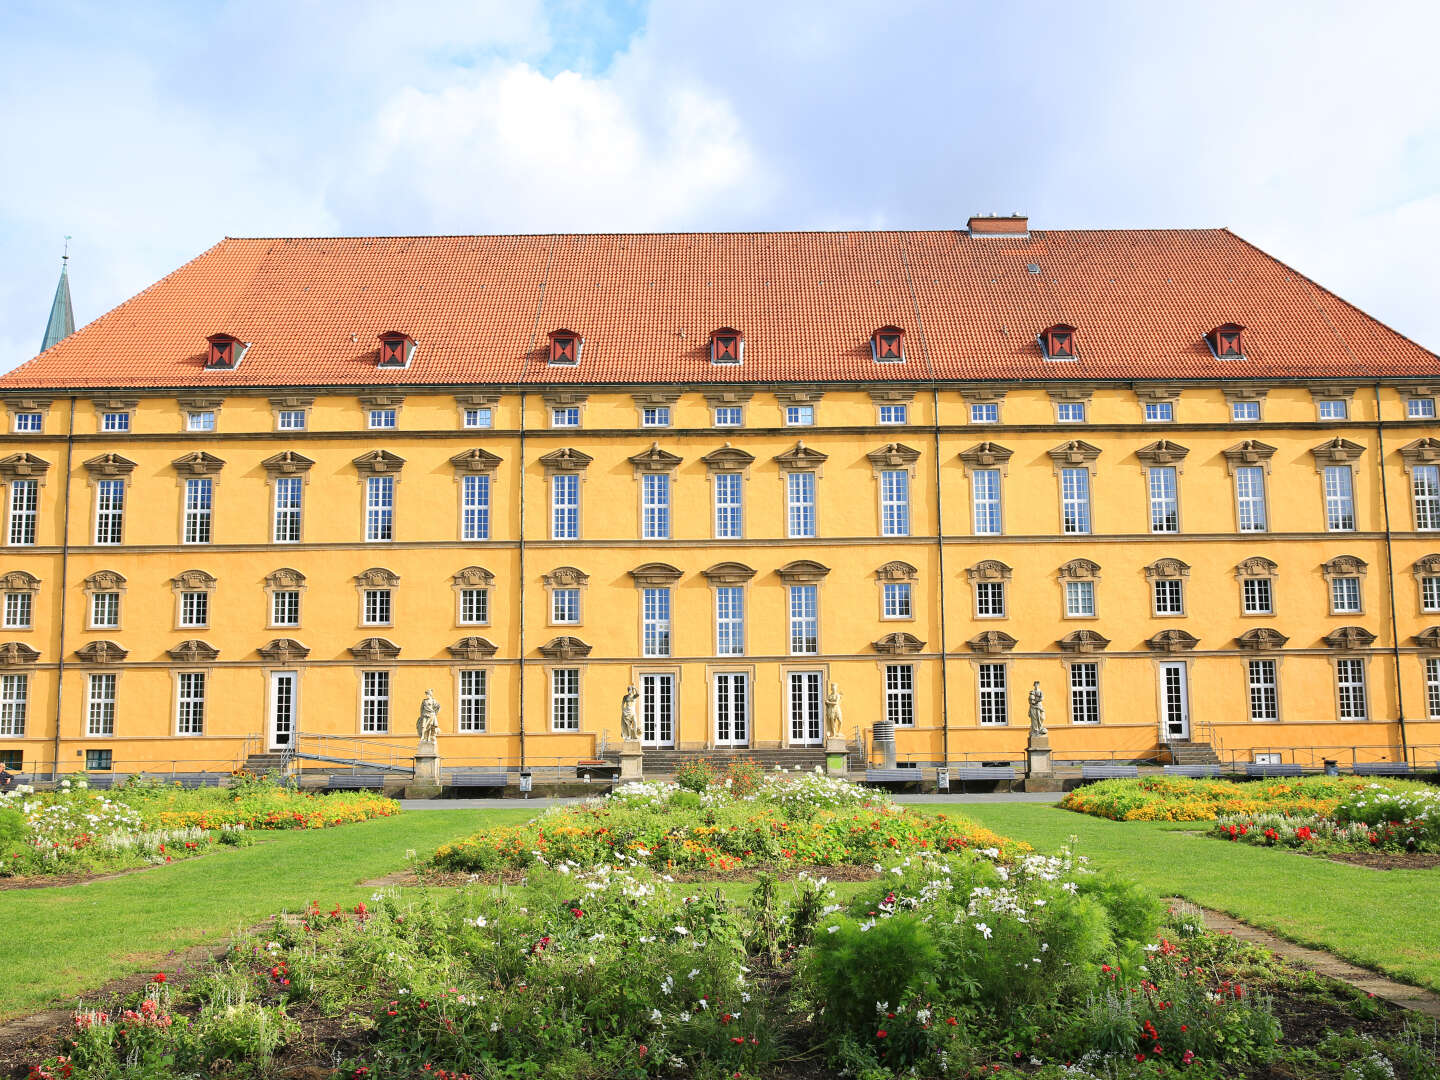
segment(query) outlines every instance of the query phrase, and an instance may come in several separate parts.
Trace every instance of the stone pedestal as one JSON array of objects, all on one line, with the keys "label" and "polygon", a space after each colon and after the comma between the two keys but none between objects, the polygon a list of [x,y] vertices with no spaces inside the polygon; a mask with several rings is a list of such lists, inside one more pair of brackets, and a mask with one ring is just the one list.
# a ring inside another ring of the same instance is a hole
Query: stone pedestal
[{"label": "stone pedestal", "polygon": [[826,774],[833,777],[844,777],[848,774],[847,757],[847,746],[844,736],[828,736],[825,741],[826,767]]},{"label": "stone pedestal", "polygon": [[414,759],[414,782],[418,784],[431,784],[439,786],[441,781],[439,758],[435,743],[431,742],[421,742],[418,747]]},{"label": "stone pedestal", "polygon": [[1028,744],[1026,773],[1027,779],[1052,778],[1054,774],[1050,743],[1047,733],[1042,735],[1031,733]]},{"label": "stone pedestal", "polygon": [[638,781],[643,778],[643,750],[640,743],[636,740],[624,740],[620,753],[620,765],[619,778],[620,782]]}]

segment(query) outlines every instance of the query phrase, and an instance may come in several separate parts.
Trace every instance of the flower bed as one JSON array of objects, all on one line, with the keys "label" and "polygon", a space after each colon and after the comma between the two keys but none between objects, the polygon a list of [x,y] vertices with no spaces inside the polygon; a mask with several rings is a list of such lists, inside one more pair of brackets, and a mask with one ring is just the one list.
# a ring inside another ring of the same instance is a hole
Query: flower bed
[{"label": "flower bed", "polygon": [[1073,789],[1060,804],[1070,810],[1119,821],[1211,821],[1223,814],[1280,813],[1290,815],[1330,815],[1346,797],[1361,791],[1385,791],[1399,796],[1432,793],[1436,790],[1420,783],[1399,780],[1377,781],[1364,778],[1315,776],[1242,782],[1157,776],[1137,779],[1103,781]]},{"label": "flower bed", "polygon": [[1211,834],[1225,840],[1268,846],[1278,846],[1321,853],[1333,851],[1380,851],[1412,854],[1440,851],[1440,790],[1398,791],[1379,784],[1368,784],[1343,798],[1330,816],[1313,815],[1263,814],[1223,815],[1217,819]]},{"label": "flower bed", "polygon": [[1004,858],[1030,849],[958,817],[909,811],[879,794],[850,783],[812,774],[782,777],[770,773],[751,795],[735,796],[721,784],[700,794],[673,784],[645,783],[624,786],[607,798],[554,809],[524,825],[485,831],[440,847],[431,865],[445,871],[490,872],[526,868],[542,862],[573,867],[608,865],[646,866],[671,871],[728,871],[767,866],[866,866],[899,853],[990,848]]}]

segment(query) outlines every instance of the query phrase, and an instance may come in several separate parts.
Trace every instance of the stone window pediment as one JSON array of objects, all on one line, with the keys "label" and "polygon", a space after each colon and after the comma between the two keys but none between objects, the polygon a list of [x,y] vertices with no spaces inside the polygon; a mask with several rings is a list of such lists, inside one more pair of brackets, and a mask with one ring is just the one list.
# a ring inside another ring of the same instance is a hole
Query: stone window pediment
[{"label": "stone window pediment", "polygon": [[208,572],[198,569],[189,569],[175,576],[172,580],[172,587],[177,591],[213,591],[217,584],[217,578]]},{"label": "stone window pediment", "polygon": [[1183,471],[1184,462],[1189,452],[1188,448],[1169,440],[1158,440],[1139,449],[1135,452],[1137,458],[1147,467],[1166,466],[1176,466],[1179,471]]},{"label": "stone window pediment", "polygon": [[903,632],[893,632],[873,642],[873,648],[879,653],[890,655],[915,654],[922,651],[926,643],[911,634]]},{"label": "stone window pediment", "polygon": [[121,591],[126,587],[127,579],[117,571],[102,569],[92,573],[83,580],[83,585],[85,589],[98,592]]},{"label": "stone window pediment", "polygon": [[970,581],[988,581],[1011,580],[1013,572],[1011,567],[999,560],[993,559],[985,559],[966,569],[965,573]]},{"label": "stone window pediment", "polygon": [[726,442],[722,447],[705,455],[700,459],[711,473],[722,472],[747,471],[755,459],[753,455]]},{"label": "stone window pediment", "polygon": [[356,458],[352,462],[362,477],[389,475],[397,475],[406,463],[405,459],[388,450],[378,449],[367,452]]},{"label": "stone window pediment", "polygon": [[883,582],[914,582],[918,576],[917,568],[906,562],[895,560],[884,564],[875,571],[876,580]]},{"label": "stone window pediment", "polygon": [[389,391],[383,392],[372,392],[358,395],[358,399],[362,407],[366,409],[381,408],[400,408],[404,403],[407,397],[404,393]]},{"label": "stone window pediment", "polygon": [[1251,556],[1238,563],[1235,569],[1235,575],[1237,579],[1256,578],[1267,578],[1276,576],[1278,565],[1274,561],[1262,556]]},{"label": "stone window pediment", "polygon": [[646,473],[666,473],[673,472],[683,462],[683,458],[660,448],[657,442],[652,442],[648,449],[628,458],[634,469],[636,476]]},{"label": "stone window pediment", "polygon": [[781,405],[808,404],[819,402],[824,396],[824,390],[817,387],[795,387],[773,391],[775,398]]},{"label": "stone window pediment", "polygon": [[1340,437],[1336,437],[1311,449],[1317,469],[1322,469],[1328,465],[1345,464],[1354,462],[1364,453],[1365,447],[1352,441]]},{"label": "stone window pediment", "polygon": [[661,562],[651,562],[632,569],[630,573],[637,586],[644,587],[662,587],[672,585],[683,576],[683,571],[669,564]]},{"label": "stone window pediment", "polygon": [[1091,400],[1096,387],[1084,385],[1066,385],[1064,386],[1047,388],[1047,393],[1053,402],[1086,402]]},{"label": "stone window pediment", "polygon": [[870,397],[875,404],[900,404],[912,402],[917,392],[913,389],[904,387],[872,387],[868,391]]},{"label": "stone window pediment", "polygon": [[794,448],[776,456],[772,459],[779,464],[782,470],[792,471],[801,470],[819,470],[828,459],[828,455],[805,444],[803,440],[797,442]]},{"label": "stone window pediment", "polygon": [[381,637],[370,637],[361,641],[349,649],[352,656],[358,659],[373,662],[397,657],[402,649],[388,639]]},{"label": "stone window pediment", "polygon": [[360,588],[393,588],[398,586],[400,582],[400,577],[388,568],[378,567],[371,567],[354,576],[354,580]]},{"label": "stone window pediment", "polygon": [[1093,630],[1084,629],[1071,632],[1057,642],[1062,652],[1077,654],[1090,654],[1102,651],[1110,644],[1110,640]]},{"label": "stone window pediment", "polygon": [[544,657],[554,660],[571,660],[589,657],[593,647],[577,637],[565,635],[554,638],[546,644],[539,647],[539,651]]},{"label": "stone window pediment", "polygon": [[176,398],[179,409],[183,412],[206,411],[218,411],[222,406],[224,401],[223,397],[214,395],[183,395]]},{"label": "stone window pediment", "polygon": [[899,469],[912,470],[921,452],[899,442],[892,442],[870,452],[866,456],[875,472],[885,469],[895,470]]},{"label": "stone window pediment", "polygon": [[40,652],[27,644],[19,641],[11,641],[0,644],[0,666],[9,667],[35,663],[40,658]]},{"label": "stone window pediment", "polygon": [[219,654],[219,650],[202,639],[186,639],[168,650],[168,654],[172,659],[187,663],[215,661]]},{"label": "stone window pediment", "polygon": [[78,648],[75,654],[82,662],[94,664],[110,664],[122,662],[128,655],[128,651],[114,641],[106,640],[93,640]]},{"label": "stone window pediment", "polygon": [[705,399],[710,406],[741,405],[748,403],[753,397],[753,391],[746,389],[727,389],[708,389],[702,392]]},{"label": "stone window pediment", "polygon": [[1088,442],[1079,439],[1067,441],[1047,452],[1057,467],[1076,467],[1093,465],[1102,451]]},{"label": "stone window pediment", "polygon": [[1413,640],[1416,645],[1422,648],[1432,650],[1440,650],[1440,626],[1431,626],[1413,636]]},{"label": "stone window pediment", "polygon": [[958,455],[967,470],[973,470],[979,468],[1000,468],[1002,472],[1008,472],[1008,463],[1013,454],[1012,450],[990,441],[984,441],[964,451]]},{"label": "stone window pediment", "polygon": [[93,478],[111,478],[121,476],[129,476],[137,466],[137,463],[117,453],[109,452],[90,459],[84,462],[84,467]]},{"label": "stone window pediment", "polygon": [[1339,650],[1353,650],[1367,648],[1376,640],[1376,635],[1362,627],[1352,625],[1340,627],[1325,636],[1323,640],[1329,648]]},{"label": "stone window pediment", "polygon": [[1063,580],[1099,580],[1101,568],[1098,563],[1086,558],[1075,558],[1059,566],[1058,575]]},{"label": "stone window pediment", "polygon": [[545,471],[547,477],[556,472],[576,473],[585,471],[593,460],[591,456],[575,449],[566,447],[543,455],[538,459]]},{"label": "stone window pediment", "polygon": [[1253,651],[1266,651],[1282,649],[1289,639],[1289,637],[1270,627],[1256,627],[1242,633],[1236,639],[1237,645],[1242,649]]},{"label": "stone window pediment", "polygon": [[222,459],[205,451],[197,451],[183,455],[171,462],[172,466],[181,477],[217,477],[226,462]]},{"label": "stone window pediment", "polygon": [[1250,438],[1222,451],[1227,461],[1227,468],[1232,474],[1236,467],[1247,466],[1262,466],[1268,474],[1270,470],[1270,462],[1278,448]]},{"label": "stone window pediment", "polygon": [[24,592],[33,593],[38,592],[42,580],[25,570],[13,570],[0,575],[0,590],[7,592]]},{"label": "stone window pediment", "polygon": [[315,399],[314,395],[289,394],[271,395],[268,400],[272,407],[277,410],[300,410],[307,409],[313,406]]},{"label": "stone window pediment", "polygon": [[1353,398],[1357,387],[1325,384],[1319,384],[1306,387],[1315,400],[1325,400],[1348,399]]},{"label": "stone window pediment", "polygon": [[1172,557],[1163,557],[1145,567],[1146,580],[1188,578],[1190,574],[1190,565]]},{"label": "stone window pediment", "polygon": [[830,572],[830,568],[812,560],[801,559],[793,561],[777,569],[776,573],[787,585],[808,584],[814,584],[823,580]]},{"label": "stone window pediment", "polygon": [[455,394],[454,399],[458,408],[492,406],[500,400],[501,394],[497,391],[471,391]]},{"label": "stone window pediment", "polygon": [[971,387],[962,387],[959,391],[960,396],[968,403],[973,404],[1003,402],[1008,392],[1006,388],[993,386],[975,386]]},{"label": "stone window pediment", "polygon": [[276,638],[257,650],[264,659],[283,663],[298,659],[304,659],[308,657],[310,649],[297,640],[290,638]]},{"label": "stone window pediment", "polygon": [[286,450],[265,459],[261,463],[269,478],[277,476],[289,476],[308,473],[315,463],[312,459],[291,450]]},{"label": "stone window pediment", "polygon": [[0,481],[10,483],[17,479],[38,479],[43,482],[46,474],[51,467],[49,462],[29,452],[19,452],[0,459]]},{"label": "stone window pediment", "polygon": [[472,474],[493,474],[504,459],[481,448],[473,448],[452,456],[449,460],[457,475]]},{"label": "stone window pediment", "polygon": [[588,586],[590,578],[588,574],[572,566],[562,566],[541,577],[544,585],[551,588],[582,587]]},{"label": "stone window pediment", "polygon": [[709,582],[713,585],[727,586],[742,585],[753,579],[756,573],[754,569],[742,563],[736,562],[723,562],[711,566],[702,572]]},{"label": "stone window pediment", "polygon": [[479,566],[471,565],[456,572],[452,577],[452,584],[459,587],[468,588],[487,588],[492,586],[494,581],[494,574],[487,569]]},{"label": "stone window pediment", "polygon": [[497,646],[486,638],[479,636],[467,636],[460,639],[452,645],[447,646],[447,650],[453,658],[474,661],[486,660],[494,656],[497,651]]},{"label": "stone window pediment", "polygon": [[588,400],[589,394],[585,391],[565,389],[556,389],[542,392],[542,399],[547,409],[583,405]]},{"label": "stone window pediment", "polygon": [[1432,437],[1421,437],[1399,448],[1399,453],[1406,469],[1412,469],[1416,466],[1440,463],[1440,440]]},{"label": "stone window pediment", "polygon": [[1174,653],[1193,650],[1198,644],[1199,639],[1187,631],[1180,629],[1167,629],[1157,633],[1146,640],[1147,647],[1154,651],[1164,653]]},{"label": "stone window pediment", "polygon": [[1181,396],[1182,388],[1171,384],[1152,384],[1133,387],[1133,391],[1138,399],[1143,403],[1175,402]]},{"label": "stone window pediment", "polygon": [[678,389],[664,388],[653,388],[631,392],[631,397],[638,408],[672,405],[679,400],[681,393]]},{"label": "stone window pediment", "polygon": [[987,630],[977,635],[966,643],[975,652],[987,655],[998,655],[1012,651],[1018,643],[1016,638],[1001,630]]},{"label": "stone window pediment", "polygon": [[297,570],[287,567],[276,569],[265,576],[265,585],[272,589],[289,590],[305,588],[306,576]]},{"label": "stone window pediment", "polygon": [[1258,401],[1263,402],[1268,396],[1269,388],[1264,386],[1232,386],[1222,388],[1222,393],[1228,405],[1238,401]]},{"label": "stone window pediment", "polygon": [[1336,577],[1356,576],[1363,577],[1368,573],[1368,563],[1359,557],[1351,555],[1339,555],[1321,564],[1321,571],[1327,580]]}]

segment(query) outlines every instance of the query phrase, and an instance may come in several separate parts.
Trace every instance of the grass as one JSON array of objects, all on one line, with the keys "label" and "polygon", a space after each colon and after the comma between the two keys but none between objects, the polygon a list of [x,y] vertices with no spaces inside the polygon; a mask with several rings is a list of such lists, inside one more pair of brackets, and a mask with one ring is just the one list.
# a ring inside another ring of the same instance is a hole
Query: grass
[{"label": "grass", "polygon": [[1088,857],[1096,868],[1113,869],[1152,888],[1228,914],[1296,942],[1321,949],[1406,982],[1440,991],[1440,922],[1433,915],[1440,892],[1440,870],[1376,870],[1278,850],[1227,842],[1202,836],[1208,822],[1114,822],[1033,802],[925,806],[929,810],[960,814],[1043,851],[1052,851],[1075,837],[1077,852]]}]

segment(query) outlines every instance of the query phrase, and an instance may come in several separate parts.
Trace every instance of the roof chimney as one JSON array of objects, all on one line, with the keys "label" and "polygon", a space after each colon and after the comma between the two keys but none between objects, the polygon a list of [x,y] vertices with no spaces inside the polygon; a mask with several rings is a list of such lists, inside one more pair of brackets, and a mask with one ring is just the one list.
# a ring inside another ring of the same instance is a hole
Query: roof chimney
[{"label": "roof chimney", "polygon": [[971,216],[967,223],[970,234],[977,237],[1028,237],[1028,217],[1017,213],[1010,216],[1000,216],[993,214],[982,216]]}]

